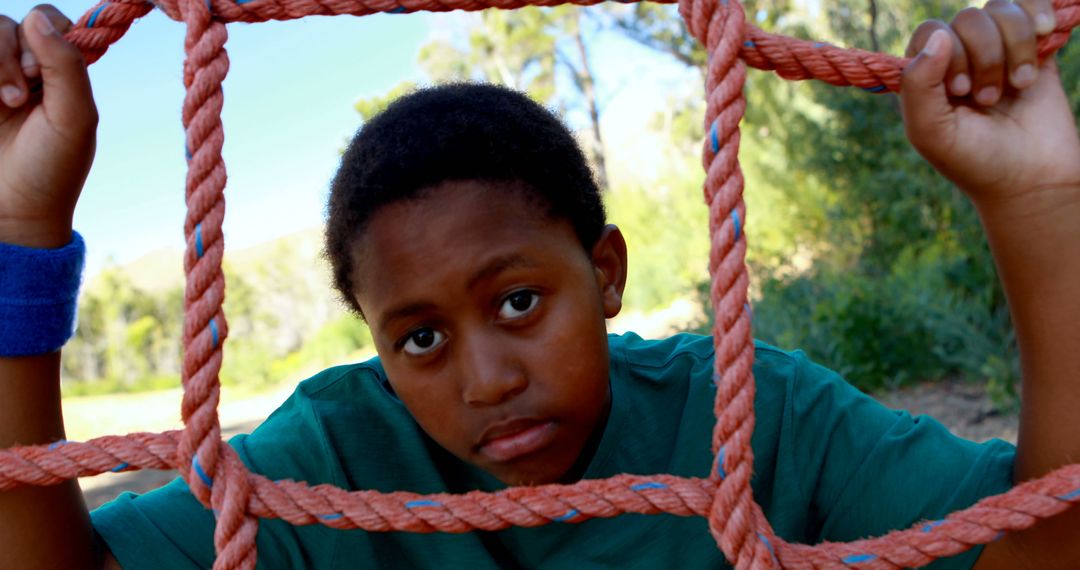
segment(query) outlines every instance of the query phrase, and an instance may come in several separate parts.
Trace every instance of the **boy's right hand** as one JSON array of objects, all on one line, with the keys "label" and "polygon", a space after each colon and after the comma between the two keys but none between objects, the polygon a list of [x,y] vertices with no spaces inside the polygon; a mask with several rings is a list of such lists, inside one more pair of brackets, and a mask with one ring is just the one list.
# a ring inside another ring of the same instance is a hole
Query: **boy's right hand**
[{"label": "boy's right hand", "polygon": [[74,209],[94,156],[98,115],[93,99],[86,65],[80,51],[63,37],[73,23],[53,6],[44,5],[33,9],[20,24],[0,14],[0,242],[42,248],[53,248],[65,245],[70,241]]}]

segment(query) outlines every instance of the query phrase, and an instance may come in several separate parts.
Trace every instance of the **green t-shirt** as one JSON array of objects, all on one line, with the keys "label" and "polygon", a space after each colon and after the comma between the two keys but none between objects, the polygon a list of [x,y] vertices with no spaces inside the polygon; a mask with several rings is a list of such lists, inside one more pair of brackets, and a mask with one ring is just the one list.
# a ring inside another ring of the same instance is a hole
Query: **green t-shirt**
[{"label": "green t-shirt", "polygon": [[[755,455],[754,494],[780,536],[800,542],[847,541],[937,518],[1010,487],[1014,448],[998,440],[979,445],[953,436],[935,420],[888,410],[801,354],[758,344],[755,363],[757,423],[752,442]],[[318,525],[295,527],[278,520],[262,520],[258,536],[259,568],[466,568],[472,570],[503,568],[677,568],[682,569],[729,568],[701,518],[633,515],[490,532],[416,534],[334,530]],[[272,479],[295,479],[352,489],[401,490],[430,493],[502,488],[491,476],[453,457],[427,437],[391,392],[378,359],[329,369],[300,384],[293,396],[250,435],[238,435],[231,443],[248,466]],[[612,406],[609,420],[584,477],[602,478],[621,473],[707,476],[711,467],[710,439],[713,425],[712,342],[708,337],[682,335],[651,342],[630,334],[610,337]],[[210,568],[213,558],[213,515],[190,496],[184,483],[180,480],[140,497],[127,493],[92,514],[94,526],[126,570]],[[930,566],[936,569],[971,567],[978,550]]]}]

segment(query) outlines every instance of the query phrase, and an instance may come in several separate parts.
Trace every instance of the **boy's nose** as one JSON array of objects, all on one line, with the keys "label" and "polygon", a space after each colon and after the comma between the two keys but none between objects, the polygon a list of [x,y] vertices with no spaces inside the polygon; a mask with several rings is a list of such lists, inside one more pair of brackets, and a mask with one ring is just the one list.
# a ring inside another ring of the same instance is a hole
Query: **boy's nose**
[{"label": "boy's nose", "polygon": [[475,336],[464,346],[458,342],[463,402],[471,406],[482,406],[499,404],[521,393],[526,389],[528,382],[524,369],[508,347],[492,335]]}]

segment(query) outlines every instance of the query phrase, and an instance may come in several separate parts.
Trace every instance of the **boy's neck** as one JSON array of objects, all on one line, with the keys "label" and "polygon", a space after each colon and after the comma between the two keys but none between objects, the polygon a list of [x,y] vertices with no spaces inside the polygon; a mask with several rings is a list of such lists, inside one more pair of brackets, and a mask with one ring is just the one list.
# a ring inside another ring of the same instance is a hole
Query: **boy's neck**
[{"label": "boy's neck", "polygon": [[607,425],[611,410],[612,402],[610,389],[603,413],[575,463],[567,473],[560,479],[560,483],[572,483],[578,481],[583,477],[591,463],[598,449]]}]

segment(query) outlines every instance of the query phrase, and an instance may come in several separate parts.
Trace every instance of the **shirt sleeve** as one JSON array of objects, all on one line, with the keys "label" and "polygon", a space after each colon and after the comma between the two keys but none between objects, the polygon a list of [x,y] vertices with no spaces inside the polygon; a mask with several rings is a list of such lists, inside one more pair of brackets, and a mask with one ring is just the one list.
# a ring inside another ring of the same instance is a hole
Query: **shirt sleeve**
[{"label": "shirt sleeve", "polygon": [[[215,558],[213,542],[215,516],[193,497],[184,481],[177,479],[163,487],[140,496],[128,492],[91,513],[93,526],[125,570],[190,570],[210,568]],[[303,397],[294,396],[249,436],[236,436],[230,442],[246,465],[271,479],[287,478],[307,481],[313,484],[330,483],[340,486],[342,482],[333,460],[321,449],[325,441],[318,419]],[[337,533],[319,525],[295,527],[280,520],[261,520],[257,537],[259,556],[258,568],[289,568],[328,567],[335,553]]]},{"label": "shirt sleeve", "polygon": [[[934,419],[889,409],[852,387],[835,373],[809,362],[800,352],[795,355],[800,361],[791,399],[795,461],[803,475],[804,492],[810,498],[818,541],[847,541],[882,535],[892,530],[910,527],[918,522],[939,520],[952,512],[970,506],[982,498],[1011,489],[1015,447],[998,439],[979,444],[955,436]],[[963,554],[934,562],[925,568],[944,570],[972,568],[982,548],[977,546]]]}]

